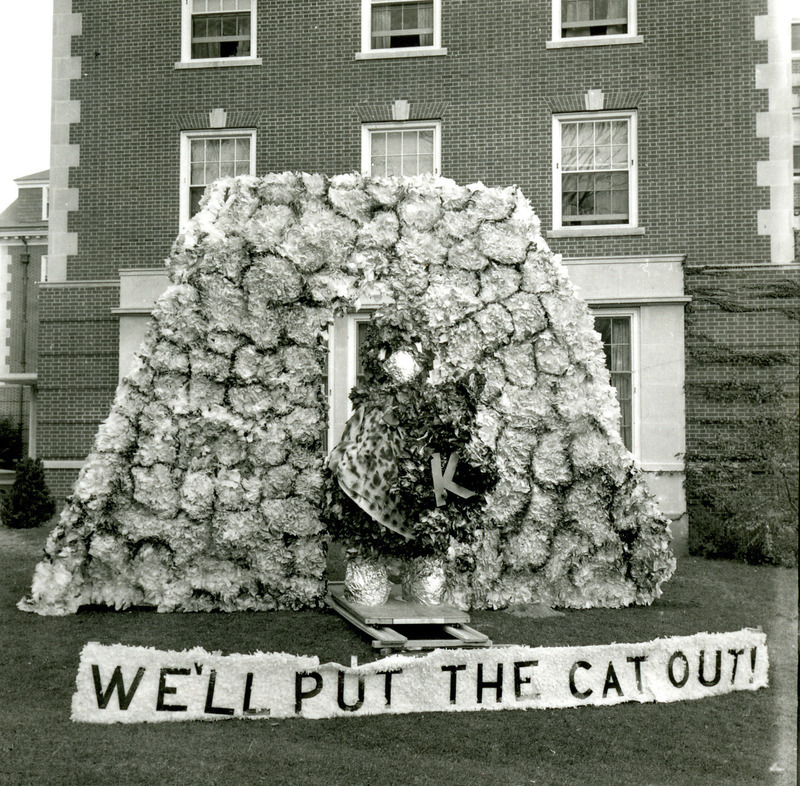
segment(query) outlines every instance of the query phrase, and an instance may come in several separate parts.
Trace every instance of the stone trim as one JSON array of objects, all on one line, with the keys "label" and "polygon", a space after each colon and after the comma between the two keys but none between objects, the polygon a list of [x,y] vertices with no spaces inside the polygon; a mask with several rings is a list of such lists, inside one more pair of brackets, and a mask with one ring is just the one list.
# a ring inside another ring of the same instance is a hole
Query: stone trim
[{"label": "stone trim", "polygon": [[68,231],[69,213],[78,210],[78,189],[69,187],[70,170],[78,167],[80,162],[80,145],[70,143],[70,127],[80,122],[80,101],[71,99],[71,83],[81,78],[81,57],[72,57],[72,38],[82,34],[82,14],[72,12],[72,0],[53,0],[53,61],[51,142],[50,151],[50,197],[48,273],[51,280],[67,280],[67,257],[75,255],[78,249],[78,233]]},{"label": "stone trim", "polygon": [[88,280],[56,281],[49,280],[46,282],[41,282],[38,286],[42,289],[89,288],[119,288],[120,284],[119,280]]},{"label": "stone trim", "polygon": [[208,110],[187,112],[173,115],[172,120],[176,130],[205,130],[215,128],[255,128],[261,123],[263,112],[256,110],[228,110],[213,108]]},{"label": "stone trim", "polygon": [[686,260],[686,254],[658,254],[656,255],[605,256],[579,257],[563,257],[562,262],[567,265],[574,264],[596,264],[605,266],[611,264],[647,264],[651,263],[684,264]]},{"label": "stone trim", "polygon": [[544,97],[544,101],[553,113],[572,113],[590,111],[603,111],[629,109],[637,109],[640,105],[644,95],[643,91],[616,91],[588,90],[581,93]]},{"label": "stone trim", "polygon": [[433,47],[429,48],[417,47],[412,48],[405,48],[390,50],[383,50],[364,52],[356,52],[354,56],[356,60],[373,60],[424,57],[439,56],[446,56],[448,51],[446,47]]},{"label": "stone trim", "polygon": [[252,58],[232,58],[209,60],[201,60],[185,62],[181,61],[174,63],[174,68],[179,70],[190,69],[219,68],[229,67],[258,66],[262,65],[262,59],[257,56]]},{"label": "stone trim", "polygon": [[616,35],[614,36],[598,36],[591,38],[585,38],[550,40],[545,43],[546,49],[553,49],[574,48],[590,46],[611,46],[633,44],[644,44],[644,37],[640,35]]},{"label": "stone trim", "polygon": [[790,31],[791,17],[786,3],[776,0],[768,0],[767,14],[754,17],[754,40],[767,42],[768,62],[755,65],[755,89],[768,91],[768,111],[756,113],[756,136],[769,140],[769,159],[756,162],[756,186],[769,189],[769,208],[757,212],[757,234],[770,236],[771,261],[780,265],[794,261],[792,150],[792,69]]},{"label": "stone trim", "polygon": [[403,121],[409,121],[442,119],[450,102],[441,100],[437,101],[399,101],[374,104],[359,104],[354,107],[354,111],[360,122],[391,122],[401,120],[396,116],[398,105],[403,104],[407,110],[407,116],[403,117]]},{"label": "stone trim", "polygon": [[78,459],[76,460],[44,460],[43,463],[45,469],[58,470],[72,470],[76,469],[80,470],[84,466],[86,459]]}]

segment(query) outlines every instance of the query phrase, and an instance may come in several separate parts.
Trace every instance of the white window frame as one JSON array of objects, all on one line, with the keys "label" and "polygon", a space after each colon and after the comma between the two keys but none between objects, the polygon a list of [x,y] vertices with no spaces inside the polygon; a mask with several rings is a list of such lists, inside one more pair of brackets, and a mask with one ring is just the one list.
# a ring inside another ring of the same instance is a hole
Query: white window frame
[{"label": "white window frame", "polygon": [[441,46],[441,0],[433,0],[433,44],[428,46],[393,48],[372,48],[372,32],[371,27],[372,9],[374,5],[381,5],[399,3],[419,2],[421,0],[361,0],[361,51],[356,54],[356,59],[385,58],[395,58],[438,55],[447,55],[447,49]]},{"label": "white window frame", "polygon": [[373,132],[421,130],[433,130],[434,134],[433,159],[433,174],[441,175],[441,121],[428,121],[408,121],[400,122],[368,123],[362,124],[361,165],[361,171],[366,176],[371,176],[371,137]]},{"label": "white window frame", "polygon": [[347,420],[353,414],[353,407],[349,395],[356,383],[358,326],[371,320],[373,316],[375,304],[336,318],[328,327],[328,451],[332,450],[339,440]]},{"label": "white window frame", "polygon": [[[553,115],[553,128],[552,132],[553,146],[552,166],[553,170],[553,229],[559,236],[582,235],[626,234],[631,230],[637,231],[639,227],[638,218],[638,126],[636,109],[624,111],[589,112]],[[562,209],[562,179],[561,160],[562,122],[585,122],[623,119],[628,121],[628,136],[629,152],[628,171],[629,199],[629,222],[614,224],[563,224]]]},{"label": "white window frame", "polygon": [[552,0],[552,40],[547,43],[548,48],[606,45],[639,43],[643,43],[643,38],[637,34],[637,0],[627,0],[627,32],[623,34],[615,34],[592,36],[562,37],[562,0]]},{"label": "white window frame", "polygon": [[641,367],[640,346],[640,307],[612,307],[590,306],[593,319],[597,317],[626,317],[630,319],[631,346],[631,382],[632,390],[631,413],[632,420],[631,433],[631,453],[640,460],[641,442],[641,428],[642,418],[640,372]]},{"label": "white window frame", "polygon": [[213,130],[182,131],[180,141],[180,186],[179,209],[180,223],[182,227],[190,218],[190,211],[191,141],[200,138],[211,139],[235,137],[242,137],[246,136],[250,138],[250,174],[255,174],[256,168],[256,129],[211,129]]},{"label": "white window frame", "polygon": [[42,208],[41,218],[44,221],[49,219],[49,185],[44,185],[41,190]]},{"label": "white window frame", "polygon": [[258,0],[251,0],[250,17],[250,54],[246,56],[239,56],[219,58],[192,58],[191,48],[192,38],[192,21],[194,5],[194,0],[182,0],[181,62],[175,66],[215,66],[260,64],[261,60],[257,56],[257,6]]}]

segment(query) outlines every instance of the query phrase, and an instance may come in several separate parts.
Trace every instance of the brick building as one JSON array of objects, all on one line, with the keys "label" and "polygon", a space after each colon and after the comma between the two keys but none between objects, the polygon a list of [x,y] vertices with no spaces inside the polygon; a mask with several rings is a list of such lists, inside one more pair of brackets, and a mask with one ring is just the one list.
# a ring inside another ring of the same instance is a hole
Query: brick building
[{"label": "brick building", "polygon": [[[687,11],[662,0],[308,0],[139,0],[125,5],[107,0],[55,0],[49,278],[40,290],[39,383],[39,450],[56,493],[67,493],[142,333],[150,309],[167,282],[162,265],[182,222],[194,211],[205,184],[218,175],[278,171],[398,173],[437,172],[461,183],[518,184],[532,202],[552,249],[562,254],[580,291],[595,310],[623,410],[623,435],[645,470],[679,538],[686,539],[688,509],[700,522],[707,513],[704,480],[731,459],[729,443],[746,439],[745,421],[766,388],[774,392],[767,404],[791,415],[797,402],[797,263],[793,254],[790,13],[776,0],[706,0]],[[366,312],[342,319],[332,330],[331,439],[347,415],[346,389],[357,373],[358,326]]]},{"label": "brick building", "polygon": [[0,213],[0,431],[0,439],[10,444],[0,445],[0,487],[13,481],[13,473],[8,469],[13,457],[36,454],[36,395],[38,327],[38,284],[46,278],[47,251],[49,171],[44,171],[15,179],[19,196]]}]

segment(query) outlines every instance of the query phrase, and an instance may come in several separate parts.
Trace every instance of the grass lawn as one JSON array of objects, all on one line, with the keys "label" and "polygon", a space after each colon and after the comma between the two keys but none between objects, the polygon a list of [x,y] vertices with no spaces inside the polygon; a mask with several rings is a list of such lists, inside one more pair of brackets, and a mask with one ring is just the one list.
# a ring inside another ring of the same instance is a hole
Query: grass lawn
[{"label": "grass lawn", "polygon": [[2,656],[0,683],[0,784],[34,784],[468,784],[796,784],[797,626],[797,571],[684,557],[661,599],[646,609],[569,611],[558,617],[526,619],[503,612],[475,612],[472,624],[498,643],[549,646],[645,641],[658,637],[763,626],[770,654],[770,688],[672,704],[627,704],[607,708],[426,714],[326,720],[238,721],[103,726],[70,722],[69,715],[80,651],[88,640],[180,650],[196,646],[224,652],[283,651],[349,664],[351,654],[362,662],[376,657],[368,641],[339,617],[329,612],[209,614],[158,614],[150,611],[110,612],[92,610],[67,618],[47,618],[16,611],[15,602],[26,593],[46,534],[45,530],[15,531],[0,527],[0,641]]}]

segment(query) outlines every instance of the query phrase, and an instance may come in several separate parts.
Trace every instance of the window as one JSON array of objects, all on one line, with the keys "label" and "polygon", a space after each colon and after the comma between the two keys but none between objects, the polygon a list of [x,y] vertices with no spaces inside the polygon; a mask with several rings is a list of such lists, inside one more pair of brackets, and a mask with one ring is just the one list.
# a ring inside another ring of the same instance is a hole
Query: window
[{"label": "window", "polygon": [[220,177],[231,177],[243,174],[255,174],[255,130],[238,130],[218,131],[188,132],[182,133],[181,170],[181,220],[185,221],[198,211],[200,202],[207,186]]},{"label": "window", "polygon": [[230,58],[253,58],[256,52],[255,39],[256,27],[255,22],[256,0],[183,0],[183,37],[182,60],[186,61],[207,60],[218,60]]},{"label": "window", "polygon": [[429,173],[439,174],[440,168],[440,127],[438,123],[421,123],[407,122],[399,124],[369,124],[362,127],[362,171],[366,174],[376,176],[402,176]]},{"label": "window", "polygon": [[[620,408],[620,433],[624,444],[628,450],[633,451],[634,441],[634,415],[636,408],[635,398],[638,386],[634,366],[634,328],[635,312],[631,310],[609,310],[595,311],[595,329],[601,337],[611,384],[615,388]],[[352,413],[352,407],[349,397],[350,390],[363,379],[363,366],[362,353],[366,332],[371,315],[371,311],[358,311],[339,319],[339,344],[344,344],[337,353],[335,344],[330,359],[329,377],[333,381],[328,387],[335,399],[330,403],[331,421],[328,437],[330,445],[335,445],[339,439],[346,420]]]},{"label": "window", "polygon": [[635,160],[636,138],[636,113],[617,114],[593,113],[589,114],[554,117],[554,227],[637,226],[637,189]]},{"label": "window", "polygon": [[622,36],[630,37],[635,35],[635,0],[554,0],[553,11],[553,39],[558,40],[582,38],[586,39]]},{"label": "window", "polygon": [[441,49],[440,21],[441,17],[441,0],[362,0],[362,56],[366,53],[374,53],[378,56],[396,56],[426,54],[445,54],[446,50]]},{"label": "window", "polygon": [[353,387],[363,379],[363,358],[362,351],[367,327],[373,310],[365,309],[335,318],[329,328],[328,335],[329,361],[326,389],[329,403],[329,422],[327,436],[327,445],[330,449],[339,442],[347,420],[351,415],[353,410],[349,395]]},{"label": "window", "polygon": [[43,221],[48,220],[49,218],[50,197],[49,190],[49,185],[42,186],[42,210],[41,217]]},{"label": "window", "polygon": [[620,408],[620,434],[624,444],[629,451],[633,451],[634,439],[634,399],[637,385],[634,378],[633,325],[633,314],[620,314],[599,315],[595,317],[595,330],[601,335],[607,368],[609,369],[611,385],[615,388]]},{"label": "window", "polygon": [[800,177],[800,114],[793,114],[793,174],[796,181]]},{"label": "window", "polygon": [[433,46],[433,1],[429,0],[425,2],[373,2],[371,9],[371,49],[384,49],[408,47]]}]

